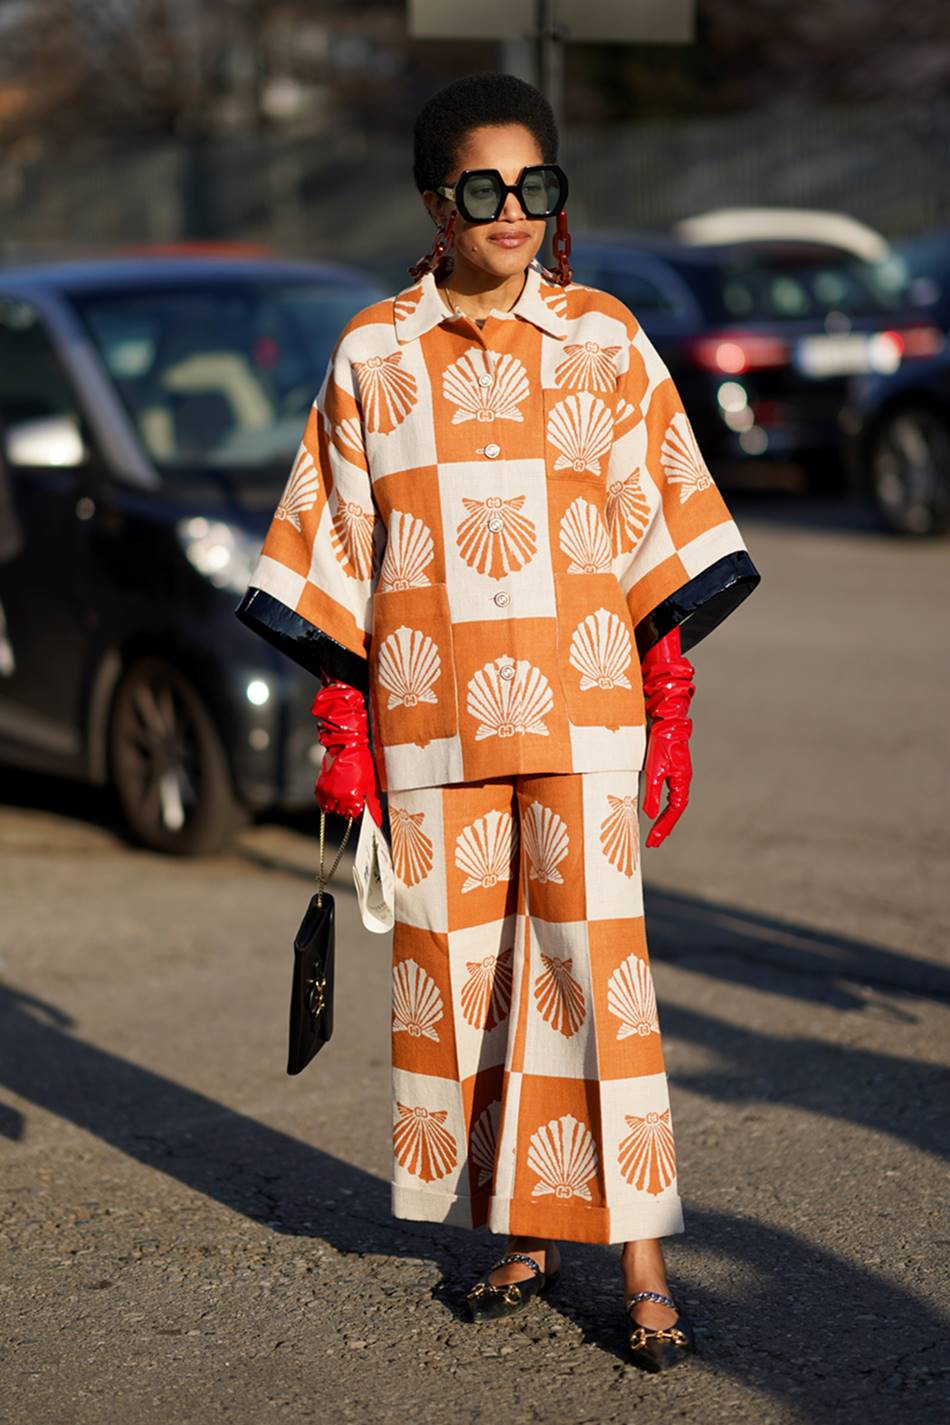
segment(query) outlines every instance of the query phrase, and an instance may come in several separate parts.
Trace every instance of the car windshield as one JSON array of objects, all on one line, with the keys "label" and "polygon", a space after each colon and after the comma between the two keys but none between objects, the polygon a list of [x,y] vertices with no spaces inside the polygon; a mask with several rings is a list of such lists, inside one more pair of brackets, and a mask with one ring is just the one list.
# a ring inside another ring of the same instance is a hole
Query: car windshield
[{"label": "car windshield", "polygon": [[129,292],[74,296],[73,300],[150,457],[162,473],[209,470],[239,475],[286,467],[293,458],[307,412],[323,380],[329,356],[343,326],[354,313],[380,296],[377,290],[359,283],[245,283],[235,285],[152,289]]},{"label": "car windshield", "polygon": [[897,264],[890,261],[871,263],[826,253],[809,256],[759,253],[744,260],[726,263],[721,271],[721,297],[726,312],[731,319],[756,321],[805,319],[823,315],[833,310],[856,316],[888,312],[906,304],[906,281]]}]

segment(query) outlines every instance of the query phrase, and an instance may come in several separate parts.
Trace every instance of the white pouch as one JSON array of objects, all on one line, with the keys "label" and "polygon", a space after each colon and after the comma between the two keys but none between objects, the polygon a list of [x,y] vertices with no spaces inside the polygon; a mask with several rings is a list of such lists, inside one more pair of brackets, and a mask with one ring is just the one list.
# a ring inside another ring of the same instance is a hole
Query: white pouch
[{"label": "white pouch", "polygon": [[394,879],[389,846],[382,832],[377,826],[368,809],[363,810],[359,836],[353,859],[353,876],[363,925],[370,932],[382,934],[391,930],[394,922]]}]

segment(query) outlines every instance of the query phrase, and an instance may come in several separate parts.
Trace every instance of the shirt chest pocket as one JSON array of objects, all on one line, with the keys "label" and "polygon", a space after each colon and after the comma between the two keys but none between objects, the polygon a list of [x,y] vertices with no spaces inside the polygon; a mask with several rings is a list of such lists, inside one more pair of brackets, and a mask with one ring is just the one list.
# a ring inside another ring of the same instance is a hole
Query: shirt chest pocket
[{"label": "shirt chest pocket", "polygon": [[549,480],[556,481],[570,480],[595,486],[603,491],[614,434],[616,391],[612,388],[607,391],[580,389],[552,389],[544,391],[544,444],[546,473]]}]

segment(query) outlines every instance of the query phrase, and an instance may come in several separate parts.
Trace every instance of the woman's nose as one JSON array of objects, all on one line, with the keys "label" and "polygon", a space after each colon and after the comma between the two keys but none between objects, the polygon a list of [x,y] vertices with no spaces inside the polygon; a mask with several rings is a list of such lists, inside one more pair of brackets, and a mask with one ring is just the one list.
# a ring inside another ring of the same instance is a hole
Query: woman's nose
[{"label": "woman's nose", "polygon": [[500,215],[500,220],[509,221],[516,221],[523,220],[527,217],[517,197],[514,193],[508,193]]}]

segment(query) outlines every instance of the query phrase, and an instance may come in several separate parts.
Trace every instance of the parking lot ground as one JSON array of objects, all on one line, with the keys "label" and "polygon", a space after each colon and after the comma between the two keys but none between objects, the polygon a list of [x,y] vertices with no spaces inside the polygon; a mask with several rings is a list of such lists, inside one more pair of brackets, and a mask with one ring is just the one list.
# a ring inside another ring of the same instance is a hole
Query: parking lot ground
[{"label": "parking lot ground", "polygon": [[166,860],[126,845],[101,797],[15,774],[0,797],[0,1194],[1,1420],[12,1425],[220,1425],[268,1425],[281,1420],[491,1422],[783,1425],[787,1422],[945,1425],[948,1409],[947,1045],[950,1041],[947,620],[950,546],[903,544],[821,510],[753,502],[740,518],[765,582],[747,606],[698,649],[694,796],[686,817],[665,847],[646,854],[648,923],[671,1081],[688,1231],[668,1245],[673,1282],[699,1328],[700,1357],[666,1377],[645,1377],[626,1363],[616,1249],[568,1245],[559,1289],[515,1322],[470,1327],[460,1297],[501,1245],[484,1236],[389,1217],[388,940],[361,931],[345,866],[339,872],[337,1024],[334,1040],[299,1079],[283,1073],[290,948],[315,860],[312,818],[250,827],[232,852],[200,863]]}]

